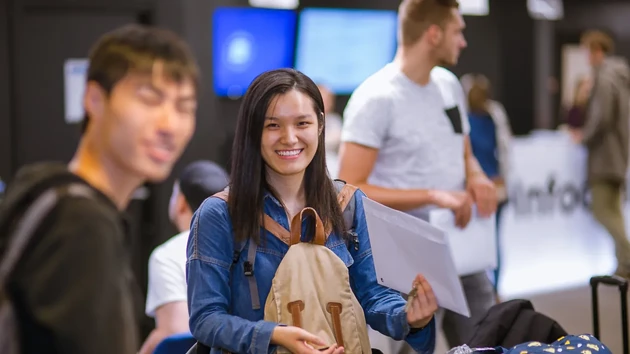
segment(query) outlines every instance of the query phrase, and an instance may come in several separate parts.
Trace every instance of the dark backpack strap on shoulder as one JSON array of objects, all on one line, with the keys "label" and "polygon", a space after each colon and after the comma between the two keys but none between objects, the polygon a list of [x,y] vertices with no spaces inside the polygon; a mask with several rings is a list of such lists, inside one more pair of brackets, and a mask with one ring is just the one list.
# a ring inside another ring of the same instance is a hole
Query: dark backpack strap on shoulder
[{"label": "dark backpack strap on shoulder", "polygon": [[[258,289],[255,277],[254,276],[254,268],[257,251],[257,245],[254,241],[250,239],[249,244],[247,258],[244,264],[244,273],[248,280],[253,310],[257,310],[261,308]],[[241,254],[247,242],[239,242],[234,239],[234,246],[233,261],[229,271],[231,271],[238,262]],[[213,195],[212,197],[217,197],[227,202],[229,195],[229,190],[227,189]]]},{"label": "dark backpack strap on shoulder", "polygon": [[245,275],[248,279],[251,300],[253,309],[257,310],[261,308],[259,294],[256,279],[254,275],[255,267],[255,263],[257,252],[257,244],[254,240],[250,238],[249,243],[248,249],[247,260],[244,265],[244,269]]},{"label": "dark backpack strap on shoulder", "polygon": [[94,196],[94,191],[89,187],[83,183],[74,183],[64,186],[54,186],[46,190],[37,197],[32,204],[27,207],[16,226],[7,239],[7,246],[3,253],[2,261],[0,264],[0,286],[4,286],[6,280],[13,270],[20,259],[25,249],[30,243],[36,231],[46,217],[62,198],[67,196],[76,197],[83,197],[90,198]]},{"label": "dark backpack strap on shoulder", "polygon": [[9,235],[14,225],[13,221],[20,217],[24,210],[34,202],[34,200],[47,190],[53,187],[67,185],[73,183],[85,183],[82,179],[68,171],[51,170],[43,171],[23,181],[18,182],[17,185],[9,184],[4,198],[0,204],[0,236]]}]

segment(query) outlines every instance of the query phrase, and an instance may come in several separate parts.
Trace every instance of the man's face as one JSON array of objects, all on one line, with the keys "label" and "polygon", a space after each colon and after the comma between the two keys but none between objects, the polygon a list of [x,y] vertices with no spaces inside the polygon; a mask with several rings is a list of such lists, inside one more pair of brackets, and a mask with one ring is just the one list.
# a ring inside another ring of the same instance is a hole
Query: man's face
[{"label": "man's face", "polygon": [[185,80],[179,83],[170,80],[163,74],[163,64],[159,61],[154,64],[152,75],[129,74],[115,85],[109,97],[105,98],[101,110],[96,113],[101,115],[96,121],[95,139],[99,142],[99,147],[114,168],[134,175],[142,179],[157,182],[164,180],[171,172],[173,166],[180,156],[190,140],[195,129],[196,99],[195,88],[191,80]]},{"label": "man's face", "polygon": [[455,66],[458,62],[462,49],[466,48],[467,44],[463,32],[465,25],[463,17],[457,9],[452,9],[452,15],[446,23],[441,31],[442,35],[436,46],[435,51],[439,65],[446,66]]},{"label": "man's face", "polygon": [[584,49],[588,56],[588,59],[589,63],[592,67],[596,67],[600,65],[604,59],[605,56],[603,51],[602,50],[598,48],[585,46]]}]

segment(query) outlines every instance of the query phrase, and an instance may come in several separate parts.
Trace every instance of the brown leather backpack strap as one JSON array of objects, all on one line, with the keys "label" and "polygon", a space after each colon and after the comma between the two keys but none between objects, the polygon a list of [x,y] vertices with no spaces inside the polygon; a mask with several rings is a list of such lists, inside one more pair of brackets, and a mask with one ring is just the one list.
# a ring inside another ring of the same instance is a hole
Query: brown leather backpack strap
[{"label": "brown leather backpack strap", "polygon": [[304,309],[305,307],[304,303],[300,300],[295,301],[291,302],[287,305],[289,313],[291,313],[292,317],[292,325],[296,327],[303,328],[302,323],[302,318],[301,313]]},{"label": "brown leather backpack strap", "polygon": [[[352,198],[355,192],[358,188],[355,186],[349,184],[345,184],[339,191],[337,195],[337,199],[341,210],[345,219],[346,214],[344,212]],[[332,232],[332,226],[327,226],[325,231],[326,239]],[[352,225],[352,220],[343,220],[347,224],[348,222]],[[348,225],[345,226],[349,228]],[[353,215],[354,213],[349,214]]]},{"label": "brown leather backpack strap", "polygon": [[[260,225],[276,237],[283,242],[288,245],[290,241],[290,235],[289,231],[279,224],[268,215],[266,213],[261,220]],[[227,202],[229,194],[229,192],[227,189],[213,195],[212,197],[216,197],[221,199]]]},{"label": "brown leather backpack strap", "polygon": [[345,184],[344,186],[338,194],[338,202],[340,206],[342,212],[345,210],[349,202],[352,198],[352,197],[358,188],[355,186],[349,184]]},{"label": "brown leather backpack strap", "polygon": [[261,222],[261,226],[287,245],[290,245],[291,236],[290,232],[283,227],[283,226],[276,222],[273,218],[266,214],[265,213]]},{"label": "brown leather backpack strap", "polygon": [[324,227],[322,222],[317,212],[312,208],[308,207],[301,210],[298,214],[294,216],[291,225],[291,237],[290,246],[294,245],[300,242],[301,238],[301,232],[302,220],[305,214],[313,217],[315,221],[315,234],[312,243],[319,245],[325,245],[326,237]]},{"label": "brown leather backpack strap", "polygon": [[333,329],[336,341],[338,346],[343,347],[344,345],[342,330],[341,317],[340,315],[343,309],[342,303],[336,303],[332,302],[327,304],[326,310],[331,314],[333,325]]},{"label": "brown leather backpack strap", "polygon": [[228,200],[229,192],[228,190],[225,190],[221,191],[212,195],[212,197],[216,197],[221,199],[227,202]]}]

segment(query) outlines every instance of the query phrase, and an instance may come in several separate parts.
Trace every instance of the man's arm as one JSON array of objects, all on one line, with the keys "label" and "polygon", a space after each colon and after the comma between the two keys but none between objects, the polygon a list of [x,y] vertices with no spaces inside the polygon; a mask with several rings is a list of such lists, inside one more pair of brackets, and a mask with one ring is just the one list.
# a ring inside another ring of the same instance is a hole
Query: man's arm
[{"label": "man's arm", "polygon": [[341,144],[340,153],[340,163],[339,178],[358,187],[370,198],[377,202],[395,209],[403,211],[410,210],[423,206],[436,203],[435,193],[429,190],[409,190],[385,188],[368,184],[368,178],[371,173],[378,155],[378,149],[373,148],[350,142],[345,142]]},{"label": "man's arm", "polygon": [[367,181],[378,155],[378,150],[354,143],[347,142],[342,144],[340,152],[340,169],[339,178],[358,187],[372,200],[400,211],[406,211],[428,205],[434,205],[452,210],[455,215],[455,224],[460,227],[465,227],[470,220],[472,200],[467,192],[418,189],[392,189],[371,185]]},{"label": "man's arm", "polygon": [[189,318],[187,305],[186,301],[178,301],[165,304],[157,308],[155,312],[156,327],[147,338],[140,351],[140,354],[151,354],[160,342],[171,335],[189,332],[189,327],[188,322]]},{"label": "man's arm", "polygon": [[124,256],[123,235],[113,216],[104,214],[104,208],[94,201],[80,198],[68,198],[60,202],[51,215],[50,220],[42,229],[43,234],[32,253],[28,254],[23,270],[23,276],[18,281],[23,300],[31,313],[36,323],[45,328],[54,336],[55,348],[51,351],[69,354],[109,354],[113,353],[134,354],[138,348],[138,335],[129,283],[129,270],[127,261]]}]

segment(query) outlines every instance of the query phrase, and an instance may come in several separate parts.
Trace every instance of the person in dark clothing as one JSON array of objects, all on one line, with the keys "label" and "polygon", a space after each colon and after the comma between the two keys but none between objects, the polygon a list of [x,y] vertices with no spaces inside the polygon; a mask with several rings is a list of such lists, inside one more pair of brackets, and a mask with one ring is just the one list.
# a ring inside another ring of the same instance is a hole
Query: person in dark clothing
[{"label": "person in dark clothing", "polygon": [[128,262],[129,239],[122,213],[137,188],[147,181],[158,182],[166,179],[194,133],[197,96],[198,69],[194,58],[186,44],[174,34],[165,30],[137,25],[129,25],[114,30],[101,37],[92,49],[84,99],[85,117],[82,136],[75,155],[69,164],[40,163],[22,168],[15,177],[7,191],[7,198],[21,189],[30,188],[34,180],[47,180],[53,171],[70,175],[93,190],[94,198],[69,197],[60,200],[35,231],[33,241],[23,254],[7,284],[7,290],[14,302],[21,340],[21,353],[106,354],[135,354],[140,345],[133,301],[133,278]]}]

